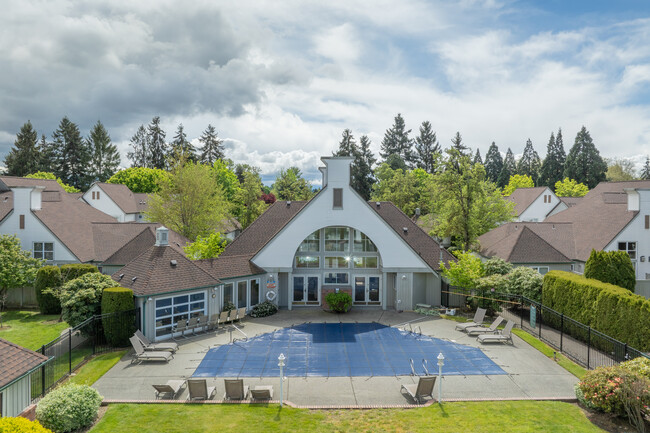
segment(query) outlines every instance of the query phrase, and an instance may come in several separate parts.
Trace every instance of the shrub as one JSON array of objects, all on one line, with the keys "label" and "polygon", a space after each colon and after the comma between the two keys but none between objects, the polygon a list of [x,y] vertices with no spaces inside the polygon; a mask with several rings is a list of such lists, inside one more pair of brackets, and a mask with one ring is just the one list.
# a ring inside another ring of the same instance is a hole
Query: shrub
[{"label": "shrub", "polygon": [[332,292],[326,295],[325,299],[330,309],[338,313],[343,313],[348,312],[352,305],[352,298],[350,294],[343,292],[336,293]]},{"label": "shrub", "polygon": [[67,282],[78,278],[88,273],[97,273],[99,272],[98,268],[94,265],[88,264],[66,264],[61,266],[61,275],[63,280],[63,284],[67,283]]},{"label": "shrub", "polygon": [[269,301],[265,301],[261,303],[256,305],[252,309],[250,316],[256,318],[261,317],[265,317],[270,316],[277,313],[278,309],[276,305]]},{"label": "shrub", "polygon": [[64,433],[80,429],[91,425],[96,417],[102,398],[98,391],[86,385],[81,385],[71,384],[56,389],[45,396],[38,404],[36,411],[36,417],[44,426],[52,430],[56,433]]},{"label": "shrub", "polygon": [[627,252],[623,251],[598,251],[592,250],[590,256],[585,265],[584,277],[589,278],[596,279],[603,282],[613,284],[627,289],[634,292],[636,281],[634,268],[631,260]]},{"label": "shrub", "polygon": [[118,314],[114,314],[134,309],[134,299],[132,290],[124,287],[111,287],[103,290],[101,304],[102,323],[106,340],[111,346],[118,347],[128,346],[130,338],[135,331],[135,327],[133,323],[129,322],[125,322],[123,315]]},{"label": "shrub", "polygon": [[543,276],[536,270],[524,266],[520,266],[513,269],[506,277],[506,289],[508,293],[522,295],[537,302],[541,302],[542,296]]},{"label": "shrub", "polygon": [[498,275],[505,275],[509,273],[513,269],[513,265],[498,257],[493,257],[484,262],[485,276]]},{"label": "shrub", "polygon": [[53,289],[62,286],[62,279],[60,269],[58,266],[44,266],[38,271],[34,285],[38,305],[39,309],[42,314],[61,314],[61,305],[59,299],[51,291],[47,291],[47,289]]},{"label": "shrub", "polygon": [[620,364],[621,367],[631,372],[650,379],[650,358],[642,357],[638,357],[632,360],[626,361]]},{"label": "shrub", "polygon": [[107,275],[96,273],[89,273],[64,284],[61,290],[60,297],[62,308],[62,313],[63,319],[73,328],[89,318],[100,313],[101,298],[103,290],[110,287],[116,287],[118,284]]},{"label": "shrub", "polygon": [[229,302],[225,302],[223,308],[222,307],[222,312],[226,312],[227,311],[229,312],[236,309],[236,307],[233,303],[228,301]]},{"label": "shrub", "polygon": [[497,292],[507,292],[507,285],[508,281],[507,276],[498,274],[494,274],[492,275],[486,276],[478,279],[476,283],[476,288],[480,290],[489,290],[493,289]]},{"label": "shrub", "polygon": [[626,343],[639,350],[646,351],[650,350],[650,301],[623,288],[584,277],[570,272],[556,271],[551,271],[544,276],[542,297],[544,305],[556,310],[603,333]]},{"label": "shrub", "polygon": [[484,276],[484,267],[480,258],[469,252],[455,251],[452,253],[459,259],[456,261],[450,261],[448,264],[449,268],[445,267],[444,263],[440,264],[443,276],[448,279],[451,285],[464,288],[471,289],[476,287],[476,283],[479,278]]},{"label": "shrub", "polygon": [[31,421],[22,417],[2,417],[0,420],[0,433],[52,433],[52,431],[44,427],[37,421]]}]

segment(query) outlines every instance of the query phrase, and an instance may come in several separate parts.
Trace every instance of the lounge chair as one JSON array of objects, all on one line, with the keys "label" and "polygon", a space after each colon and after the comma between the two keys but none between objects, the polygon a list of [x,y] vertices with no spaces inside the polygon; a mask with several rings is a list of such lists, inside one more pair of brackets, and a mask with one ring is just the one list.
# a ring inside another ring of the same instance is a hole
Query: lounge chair
[{"label": "lounge chair", "polygon": [[195,316],[190,318],[187,325],[188,330],[191,330],[193,335],[197,334],[196,333],[196,329],[198,326],[198,317]]},{"label": "lounge chair", "polygon": [[477,326],[481,326],[484,320],[486,312],[486,309],[480,308],[478,307],[472,320],[465,323],[460,323],[456,325],[455,329],[458,330],[464,331],[468,328]]},{"label": "lounge chair", "polygon": [[155,390],[155,395],[156,399],[160,398],[164,398],[165,396],[175,399],[178,394],[185,385],[187,381],[183,380],[170,380],[164,385],[152,385]]},{"label": "lounge chair", "polygon": [[497,333],[497,327],[505,320],[502,316],[498,316],[489,327],[480,326],[468,328],[466,331],[468,335],[488,334]]},{"label": "lounge chair", "polygon": [[219,320],[219,314],[212,314],[208,322],[208,330],[213,330],[218,328]]},{"label": "lounge chair", "polygon": [[168,342],[154,343],[149,340],[140,330],[136,330],[135,335],[140,341],[144,347],[145,351],[169,351],[175,353],[178,349],[178,344],[174,342]]},{"label": "lounge chair", "polygon": [[242,308],[237,309],[235,318],[230,320],[237,320],[241,322],[246,316],[246,307],[242,307]]},{"label": "lounge chair", "polygon": [[418,403],[422,403],[424,399],[423,397],[428,396],[432,398],[434,397],[432,395],[437,376],[421,376],[417,384],[402,385],[400,391],[405,390],[410,396],[414,400]]},{"label": "lounge chair", "polygon": [[243,384],[243,379],[224,379],[225,389],[224,400],[244,400],[247,398],[249,391],[249,386]]},{"label": "lounge chair", "polygon": [[271,400],[273,397],[273,386],[254,386],[250,391],[252,401],[253,400]]},{"label": "lounge chair", "polygon": [[502,342],[504,343],[509,342],[513,345],[512,334],[512,329],[515,323],[509,319],[503,331],[497,334],[489,334],[479,335],[477,338],[478,341],[482,343],[491,342]]},{"label": "lounge chair", "polygon": [[208,400],[213,398],[216,392],[216,387],[208,387],[206,379],[187,379],[189,393],[188,398],[190,400]]},{"label": "lounge chair", "polygon": [[187,329],[188,331],[187,320],[185,319],[180,319],[176,324],[176,325],[172,327],[172,339],[174,334],[174,333],[181,332],[181,337],[185,337],[184,333]]},{"label": "lounge chair", "polygon": [[203,314],[199,316],[198,317],[198,322],[196,328],[201,330],[203,331],[207,331],[208,327],[208,316],[207,316]]},{"label": "lounge chair", "polygon": [[219,320],[219,324],[222,325],[230,321],[229,316],[230,310],[228,311],[224,311],[220,313]]},{"label": "lounge chair", "polygon": [[171,359],[173,359],[173,354],[168,351],[145,351],[144,347],[140,341],[136,336],[129,337],[135,352],[135,353],[130,363],[146,361],[165,361],[167,362]]}]

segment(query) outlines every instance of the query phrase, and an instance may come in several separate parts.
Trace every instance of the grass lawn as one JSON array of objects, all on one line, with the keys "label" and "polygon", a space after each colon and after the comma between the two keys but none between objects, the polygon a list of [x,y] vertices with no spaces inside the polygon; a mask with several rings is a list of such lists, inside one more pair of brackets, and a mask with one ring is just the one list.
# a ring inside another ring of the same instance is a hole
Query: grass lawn
[{"label": "grass lawn", "polygon": [[515,334],[539,351],[551,359],[553,358],[553,353],[556,352],[556,359],[558,364],[575,376],[581,379],[588,370],[577,364],[559,352],[533,336],[521,329],[513,329],[513,333]]},{"label": "grass lawn", "polygon": [[120,351],[107,353],[97,356],[92,359],[78,370],[75,375],[66,382],[84,385],[92,385],[118,362],[127,352],[127,350],[122,350]]},{"label": "grass lawn", "polygon": [[0,338],[10,341],[14,343],[32,350],[37,350],[43,345],[59,337],[59,333],[70,326],[65,322],[58,322],[60,315],[43,315],[36,311],[20,310],[11,310],[2,313],[3,328],[0,328]]},{"label": "grass lawn", "polygon": [[602,431],[591,423],[577,406],[561,402],[510,401],[506,402],[451,402],[426,408],[316,411],[285,407],[281,410],[278,405],[146,405],[110,405],[105,415],[90,432],[95,433],[111,433],[117,431],[121,433],[144,433],[148,432],[185,433],[216,431],[299,432],[426,432],[434,431],[453,432],[598,432]]}]

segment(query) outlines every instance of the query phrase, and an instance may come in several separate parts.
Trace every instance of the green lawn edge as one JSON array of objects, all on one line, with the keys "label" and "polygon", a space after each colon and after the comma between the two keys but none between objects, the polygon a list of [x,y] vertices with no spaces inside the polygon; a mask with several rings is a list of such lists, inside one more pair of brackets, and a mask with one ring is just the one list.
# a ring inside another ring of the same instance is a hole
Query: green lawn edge
[{"label": "green lawn edge", "polygon": [[38,350],[44,345],[59,337],[60,333],[70,326],[65,322],[59,322],[60,315],[42,315],[38,311],[30,310],[9,310],[2,313],[2,322],[4,327],[0,329],[0,337],[6,340],[31,350]]},{"label": "green lawn edge", "polygon": [[115,365],[129,351],[125,350],[118,350],[120,351],[111,352],[98,355],[92,358],[76,371],[76,373],[65,382],[83,385],[92,385]]}]

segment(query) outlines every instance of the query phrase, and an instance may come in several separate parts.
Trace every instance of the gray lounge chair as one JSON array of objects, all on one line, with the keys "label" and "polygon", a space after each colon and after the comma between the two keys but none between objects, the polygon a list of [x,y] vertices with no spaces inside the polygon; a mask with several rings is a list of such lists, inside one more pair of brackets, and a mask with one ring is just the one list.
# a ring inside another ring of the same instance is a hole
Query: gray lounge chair
[{"label": "gray lounge chair", "polygon": [[243,307],[236,310],[236,315],[233,319],[232,317],[231,320],[237,320],[241,322],[246,316],[246,307]]},{"label": "gray lounge chair", "polygon": [[212,314],[208,322],[208,330],[213,330],[218,328],[219,320],[219,314]]},{"label": "gray lounge chair", "polygon": [[167,362],[171,359],[173,359],[173,354],[168,351],[145,351],[144,347],[140,341],[136,336],[130,337],[130,341],[135,351],[135,353],[131,361],[132,364],[137,361],[137,362],[148,361],[163,361]]},{"label": "gray lounge chair", "polygon": [[412,399],[418,403],[422,403],[425,396],[434,397],[432,395],[437,376],[421,376],[417,384],[402,385],[400,391],[405,390],[409,395]]},{"label": "gray lounge chair", "polygon": [[249,391],[249,386],[243,384],[243,379],[224,379],[225,389],[224,400],[244,400],[247,398]]},{"label": "gray lounge chair", "polygon": [[489,334],[479,335],[477,338],[478,341],[482,343],[493,342],[500,342],[513,344],[512,335],[512,329],[515,323],[509,319],[503,331],[497,334]]},{"label": "gray lounge chair", "polygon": [[208,316],[201,314],[203,315],[198,316],[198,322],[196,328],[201,330],[202,331],[207,331],[208,327]]},{"label": "gray lounge chair", "polygon": [[499,325],[505,320],[502,316],[498,316],[489,327],[480,326],[468,328],[466,331],[468,335],[489,334],[496,333]]},{"label": "gray lounge chair", "polygon": [[140,330],[136,330],[134,335],[140,340],[144,347],[145,351],[169,351],[175,353],[178,349],[178,344],[174,342],[168,342],[154,343],[149,340]]},{"label": "gray lounge chair", "polygon": [[224,311],[220,313],[219,320],[219,324],[222,325],[230,321],[229,316],[230,311]]},{"label": "gray lounge chair", "polygon": [[198,326],[199,321],[198,317],[195,316],[190,318],[187,324],[187,329],[192,331],[192,334],[195,335],[196,333],[196,329]]},{"label": "gray lounge chair", "polygon": [[468,328],[477,326],[481,326],[484,320],[486,313],[486,309],[480,308],[478,307],[472,320],[465,323],[460,323],[456,325],[455,329],[458,330],[464,331]]},{"label": "gray lounge chair", "polygon": [[185,380],[170,380],[164,385],[152,385],[155,390],[155,395],[156,399],[161,398],[168,397],[174,400],[184,386],[185,386],[186,382]]},{"label": "gray lounge chair", "polygon": [[213,398],[216,392],[216,387],[208,387],[206,379],[187,379],[189,393],[188,398],[190,400],[208,400]]},{"label": "gray lounge chair", "polygon": [[176,325],[172,327],[172,338],[174,338],[174,333],[181,332],[181,337],[185,337],[184,332],[189,329],[188,328],[187,323],[187,319],[181,319],[177,321]]},{"label": "gray lounge chair", "polygon": [[250,391],[252,401],[253,400],[271,400],[273,397],[273,386],[254,386]]}]

